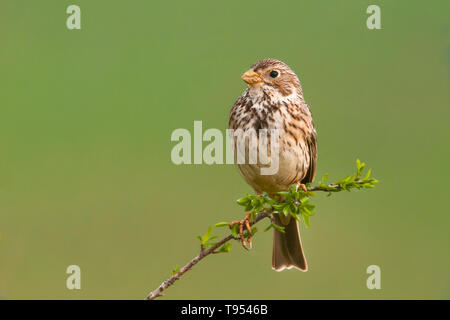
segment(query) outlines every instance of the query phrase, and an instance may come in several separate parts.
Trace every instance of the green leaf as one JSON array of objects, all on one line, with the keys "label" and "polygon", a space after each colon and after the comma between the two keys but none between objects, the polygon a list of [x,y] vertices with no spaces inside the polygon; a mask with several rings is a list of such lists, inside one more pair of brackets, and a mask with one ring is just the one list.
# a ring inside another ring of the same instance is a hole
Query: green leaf
[{"label": "green leaf", "polygon": [[312,211],[316,208],[315,207],[314,205],[309,205],[304,207],[304,208],[306,208],[304,209],[308,211],[308,215],[310,216],[315,215],[315,212]]},{"label": "green leaf", "polygon": [[296,213],[292,212],[291,211],[291,216],[297,220],[298,222],[299,218],[299,213],[298,215],[296,211]]},{"label": "green leaf", "polygon": [[306,214],[304,214],[302,215],[305,223],[306,227],[309,227],[310,225],[310,219],[308,215]]},{"label": "green leaf", "polygon": [[[256,213],[262,211],[264,204],[265,203],[261,203],[259,204],[255,207],[253,209],[253,213]],[[254,219],[253,217],[252,221]]]},{"label": "green leaf", "polygon": [[242,206],[246,206],[250,201],[251,200],[247,197],[243,197],[245,198],[241,198],[237,200],[237,204],[241,205]]},{"label": "green leaf", "polygon": [[357,174],[355,174],[359,177],[361,177],[363,171],[365,166],[365,163],[360,161],[360,159],[357,159],[356,162],[357,170]]},{"label": "green leaf", "polygon": [[273,204],[272,206],[275,210],[279,211],[283,210],[283,209],[285,206],[284,202],[283,204]]},{"label": "green leaf", "polygon": [[215,226],[216,227],[230,226],[229,225],[229,223],[227,222],[218,222],[220,223],[216,223]]},{"label": "green leaf", "polygon": [[222,253],[226,253],[230,252],[231,248],[232,250],[232,245],[231,243],[227,243],[223,245],[219,248],[219,250],[218,251]]},{"label": "green leaf", "polygon": [[304,208],[303,209],[303,214],[309,216],[311,216],[315,214],[313,213],[308,209],[306,207]]},{"label": "green leaf", "polygon": [[280,226],[275,224],[272,224],[272,227],[279,231],[283,233],[285,233],[285,227]]},{"label": "green leaf", "polygon": [[297,210],[297,208],[294,203],[291,203],[289,206],[289,210],[290,212],[295,214]]},{"label": "green leaf", "polygon": [[288,216],[290,212],[288,204],[287,206],[284,206],[282,212],[285,216]]},{"label": "green leaf", "polygon": [[370,178],[371,172],[371,170],[370,167],[366,175],[363,180],[368,180]]},{"label": "green leaf", "polygon": [[290,195],[291,193],[290,192],[282,191],[277,193],[280,195],[286,197]]},{"label": "green leaf", "polygon": [[213,228],[211,225],[209,228],[208,226],[208,231],[205,233],[201,239],[202,244],[204,245],[209,240],[213,230]]},{"label": "green leaf", "polygon": [[177,266],[176,268],[171,271],[171,276],[176,275],[174,274],[178,273],[180,268]]},{"label": "green leaf", "polygon": [[237,224],[233,225],[233,226],[231,230],[231,234],[232,232],[233,237],[239,237],[239,226],[240,225]]},{"label": "green leaf", "polygon": [[203,245],[206,247],[210,247],[216,244],[218,242],[207,242]]}]

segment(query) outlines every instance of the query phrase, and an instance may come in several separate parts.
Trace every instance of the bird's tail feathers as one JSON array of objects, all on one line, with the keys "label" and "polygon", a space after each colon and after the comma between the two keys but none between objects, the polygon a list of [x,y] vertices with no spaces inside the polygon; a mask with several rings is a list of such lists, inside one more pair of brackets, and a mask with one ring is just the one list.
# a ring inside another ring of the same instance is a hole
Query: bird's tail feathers
[{"label": "bird's tail feathers", "polygon": [[303,252],[299,229],[298,221],[291,217],[280,216],[280,214],[276,214],[274,217],[274,223],[280,226],[284,227],[284,233],[275,229],[274,228],[273,247],[272,268],[277,271],[281,271],[287,269],[296,268],[304,272],[308,270],[307,263]]}]

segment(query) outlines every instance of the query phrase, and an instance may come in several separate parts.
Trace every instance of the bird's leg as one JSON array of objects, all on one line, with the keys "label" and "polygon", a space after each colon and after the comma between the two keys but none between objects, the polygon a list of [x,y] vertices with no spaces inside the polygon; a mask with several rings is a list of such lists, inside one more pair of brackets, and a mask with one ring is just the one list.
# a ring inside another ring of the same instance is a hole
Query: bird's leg
[{"label": "bird's leg", "polygon": [[[250,221],[251,213],[249,212],[243,220],[239,221],[233,221],[229,223],[230,230],[234,225],[238,224],[239,226],[239,233],[241,244],[245,249],[251,249],[252,247],[252,236],[251,238],[252,231],[250,225]],[[244,225],[249,235],[247,240],[248,242],[249,247],[247,247],[247,242],[245,241],[244,232]]]},{"label": "bird's leg", "polygon": [[241,244],[245,249],[247,249],[247,245],[245,241],[245,239],[243,233],[244,220],[240,221],[234,221],[230,222],[229,226],[231,230],[237,223],[239,226],[239,233]]},{"label": "bird's leg", "polygon": [[298,187],[299,188],[301,188],[304,192],[308,192],[307,191],[306,185],[300,182],[301,181],[296,181],[298,182],[296,183]]},{"label": "bird's leg", "polygon": [[250,221],[251,213],[249,212],[244,220],[245,226],[247,230],[248,234],[248,238],[247,239],[249,247],[249,249],[252,249],[252,230],[250,226]]}]

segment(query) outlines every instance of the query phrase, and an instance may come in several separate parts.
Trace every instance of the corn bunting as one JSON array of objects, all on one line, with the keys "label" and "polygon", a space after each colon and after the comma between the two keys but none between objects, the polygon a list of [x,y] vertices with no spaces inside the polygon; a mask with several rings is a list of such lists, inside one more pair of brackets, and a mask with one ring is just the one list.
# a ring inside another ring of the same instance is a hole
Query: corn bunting
[{"label": "corn bunting", "polygon": [[[230,113],[229,128],[235,130],[241,129],[244,133],[251,130],[259,131],[263,129],[270,130],[275,129],[279,132],[278,169],[273,175],[263,175],[260,170],[263,165],[259,162],[253,163],[246,162],[237,164],[239,171],[247,183],[259,194],[266,192],[272,197],[281,191],[286,191],[291,185],[296,184],[303,188],[305,183],[312,182],[316,171],[317,153],[317,137],[310,110],[304,99],[302,89],[297,75],[283,62],[273,59],[266,59],[257,62],[246,72],[242,75],[242,79],[248,84],[247,88],[237,100]],[[276,272],[294,267],[302,271],[307,271],[307,265],[302,246],[297,219],[279,214],[274,214],[272,218],[277,225],[284,227],[284,233],[274,229],[272,267]],[[243,226],[250,228],[248,224],[249,214],[241,223],[241,231]],[[244,147],[248,150],[248,143]],[[236,143],[234,145],[236,155]]]}]

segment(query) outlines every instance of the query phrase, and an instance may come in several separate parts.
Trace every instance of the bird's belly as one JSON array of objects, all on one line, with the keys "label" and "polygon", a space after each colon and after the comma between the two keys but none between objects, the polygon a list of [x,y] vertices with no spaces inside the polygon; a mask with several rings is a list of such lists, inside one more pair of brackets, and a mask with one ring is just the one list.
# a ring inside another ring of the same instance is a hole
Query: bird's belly
[{"label": "bird's belly", "polygon": [[260,193],[265,192],[269,194],[273,194],[277,192],[287,190],[289,186],[297,182],[303,178],[306,173],[306,168],[308,168],[309,158],[308,156],[300,146],[289,147],[281,141],[279,156],[278,167],[273,174],[262,174],[261,168],[266,168],[273,164],[273,157],[268,165],[263,165],[259,163],[255,164],[243,163],[245,164],[237,164],[240,172],[248,184],[254,188],[256,192]]}]

